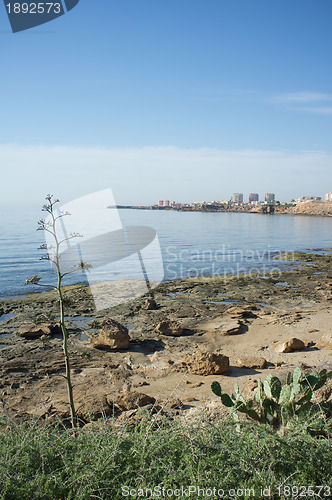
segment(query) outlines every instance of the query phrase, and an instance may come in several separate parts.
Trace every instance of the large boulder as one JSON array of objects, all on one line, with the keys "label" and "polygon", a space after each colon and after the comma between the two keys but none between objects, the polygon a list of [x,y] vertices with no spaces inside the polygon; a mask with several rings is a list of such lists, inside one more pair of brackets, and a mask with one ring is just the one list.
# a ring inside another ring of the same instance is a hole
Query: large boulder
[{"label": "large boulder", "polygon": [[279,353],[287,353],[303,349],[306,347],[304,342],[301,340],[296,338],[292,338],[288,340],[277,344],[275,348],[275,351]]},{"label": "large boulder", "polygon": [[332,350],[332,336],[331,334],[327,334],[323,336],[322,336],[319,341],[315,344],[315,347],[322,350]]},{"label": "large boulder", "polygon": [[16,334],[27,339],[34,339],[39,338],[45,335],[57,334],[61,332],[60,324],[58,323],[54,325],[50,323],[41,323],[39,324],[31,323],[29,324],[24,324],[20,326],[16,332]]},{"label": "large boulder", "polygon": [[90,338],[90,342],[95,348],[107,350],[111,349],[116,350],[127,349],[129,345],[130,337],[127,328],[116,321],[109,318],[105,318],[102,322],[98,337],[94,338]]},{"label": "large boulder", "polygon": [[224,355],[219,353],[203,352],[198,351],[197,353],[186,355],[182,361],[182,366],[186,368],[190,373],[200,375],[215,375],[224,373],[228,369],[229,365],[229,358]]},{"label": "large boulder", "polygon": [[156,328],[155,331],[160,334],[168,336],[172,336],[177,337],[183,335],[183,328],[175,321],[170,320],[166,320],[159,323]]}]

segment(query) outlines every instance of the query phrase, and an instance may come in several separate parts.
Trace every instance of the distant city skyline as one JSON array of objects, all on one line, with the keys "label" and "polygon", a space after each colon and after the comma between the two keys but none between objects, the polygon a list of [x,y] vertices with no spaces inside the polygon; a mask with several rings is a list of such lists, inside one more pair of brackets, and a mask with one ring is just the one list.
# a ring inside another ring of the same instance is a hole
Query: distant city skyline
[{"label": "distant city skyline", "polygon": [[200,201],[183,202],[180,200],[175,201],[163,200],[159,200],[150,206],[169,207],[174,207],[172,206],[191,204],[193,205],[198,204],[214,203],[225,204],[262,204],[285,203],[300,203],[308,201],[332,201],[332,192],[326,193],[324,197],[311,195],[309,196],[303,196],[296,198],[292,198],[292,200],[281,200],[277,199],[275,193],[266,193],[261,200],[258,193],[250,193],[247,199],[243,193],[233,193],[229,199],[200,200]]},{"label": "distant city skyline", "polygon": [[75,9],[46,25],[17,34],[11,32],[4,6],[0,14],[0,32],[2,51],[0,146],[0,161],[3,171],[0,190],[0,205],[39,205],[47,193],[53,193],[64,202],[110,187],[118,204],[152,204],[158,199],[182,200],[227,199],[233,192],[254,193],[276,192],[277,199],[288,200],[307,195],[324,196],[332,187],[332,98],[331,31],[332,5],[331,0],[291,0],[268,1],[185,0],[118,2],[99,2],[98,9],[93,2],[79,2]]}]

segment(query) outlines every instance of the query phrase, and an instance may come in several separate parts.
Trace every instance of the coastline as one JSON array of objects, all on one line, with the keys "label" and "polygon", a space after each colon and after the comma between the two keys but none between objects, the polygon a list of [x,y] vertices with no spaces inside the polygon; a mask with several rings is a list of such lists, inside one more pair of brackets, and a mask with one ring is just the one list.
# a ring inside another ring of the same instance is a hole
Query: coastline
[{"label": "coastline", "polygon": [[259,214],[298,215],[330,217],[332,216],[332,201],[310,202],[299,203],[298,205],[280,205],[276,204],[266,205],[258,205],[252,206],[247,204],[235,206],[235,205],[226,206],[221,204],[204,204],[196,206],[178,206],[174,207],[170,206],[129,206],[120,205],[113,207],[107,207],[110,208],[144,210],[161,210],[168,211],[191,212],[216,213],[236,213]]},{"label": "coastline", "polygon": [[[332,335],[332,255],[315,254],[297,254],[298,263],[284,270],[278,279],[269,274],[263,279],[258,276],[192,278],[160,284],[155,291],[155,298],[159,307],[155,310],[146,310],[144,297],[111,309],[96,312],[88,288],[79,285],[68,287],[66,291],[71,303],[67,308],[67,322],[70,333],[70,347],[72,352],[75,392],[81,418],[109,411],[108,398],[131,392],[140,392],[152,397],[172,413],[169,401],[175,399],[181,401],[185,411],[193,412],[203,407],[212,412],[221,410],[210,389],[211,381],[218,380],[225,391],[232,391],[235,382],[239,383],[241,391],[252,391],[259,376],[263,381],[270,372],[282,377],[296,366],[311,370],[332,367],[330,350],[315,347],[325,335]],[[65,386],[62,375],[63,369],[61,339],[57,334],[34,339],[21,338],[14,333],[20,325],[37,321],[57,320],[57,299],[53,291],[18,299],[0,301],[1,312],[11,316],[0,322],[1,346],[7,345],[0,350],[1,368],[1,387],[6,414],[19,421],[24,421],[36,414],[65,415],[67,410]],[[131,340],[128,349],[121,351],[100,350],[93,347],[88,339],[97,335],[97,327],[106,316],[127,326]],[[229,358],[230,368],[222,375],[201,375],[193,373],[183,365],[186,356],[206,351],[222,353]],[[302,350],[281,354],[275,351],[276,344],[294,337],[300,339],[307,345]],[[183,333],[177,337],[156,333],[156,327],[163,321],[173,321],[182,327]],[[265,360],[261,367],[238,367],[240,357]],[[126,411],[121,411],[116,418],[124,418]]]}]

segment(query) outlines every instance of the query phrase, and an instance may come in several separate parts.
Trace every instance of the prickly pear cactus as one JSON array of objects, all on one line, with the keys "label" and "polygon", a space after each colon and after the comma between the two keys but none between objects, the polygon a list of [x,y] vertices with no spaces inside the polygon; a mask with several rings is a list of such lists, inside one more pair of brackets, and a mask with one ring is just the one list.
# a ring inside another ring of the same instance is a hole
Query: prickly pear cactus
[{"label": "prickly pear cactus", "polygon": [[[321,425],[328,423],[332,428],[332,403],[328,402],[316,406],[311,400],[313,393],[324,385],[328,378],[332,378],[332,371],[323,370],[316,374],[306,375],[302,373],[300,368],[296,367],[292,373],[288,373],[284,386],[278,377],[269,375],[263,383],[259,379],[256,393],[253,399],[246,401],[240,393],[238,383],[234,387],[234,393],[230,396],[223,393],[219,382],[213,382],[211,386],[212,391],[220,398],[223,405],[229,408],[234,418],[238,421],[238,417],[237,412],[247,415],[249,418],[262,424],[268,424],[277,429],[288,426],[296,418],[306,418],[316,414],[308,429],[317,429]],[[319,412],[317,413],[317,406],[319,406]]]}]

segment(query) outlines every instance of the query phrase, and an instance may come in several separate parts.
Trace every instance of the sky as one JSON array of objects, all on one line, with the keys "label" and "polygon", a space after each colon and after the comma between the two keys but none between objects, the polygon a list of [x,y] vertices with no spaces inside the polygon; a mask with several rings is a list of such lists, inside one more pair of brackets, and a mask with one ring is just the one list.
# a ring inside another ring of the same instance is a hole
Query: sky
[{"label": "sky", "polygon": [[323,196],[332,189],[332,2],[328,0],[203,0],[80,0],[79,4],[64,16],[39,27],[18,33],[12,34],[3,1],[0,6],[1,75],[0,84],[0,162],[1,168],[0,205],[40,205],[49,192],[64,202],[110,187],[118,204],[151,204],[162,198],[182,202],[230,199],[233,192],[259,192],[261,200],[266,192],[275,192],[277,200],[286,201],[305,195]]}]

